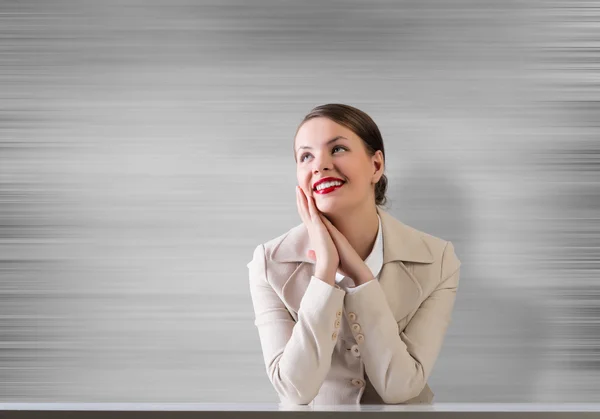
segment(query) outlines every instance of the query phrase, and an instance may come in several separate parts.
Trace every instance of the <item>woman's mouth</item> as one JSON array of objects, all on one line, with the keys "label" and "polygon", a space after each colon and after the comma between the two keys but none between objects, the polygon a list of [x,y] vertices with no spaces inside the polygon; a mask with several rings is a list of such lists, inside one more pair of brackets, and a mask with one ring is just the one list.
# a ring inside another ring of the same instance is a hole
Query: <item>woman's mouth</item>
[{"label": "woman's mouth", "polygon": [[325,188],[321,189],[315,189],[314,192],[316,194],[322,195],[331,193],[342,187],[345,183],[344,181],[344,183],[333,185],[331,185]]}]

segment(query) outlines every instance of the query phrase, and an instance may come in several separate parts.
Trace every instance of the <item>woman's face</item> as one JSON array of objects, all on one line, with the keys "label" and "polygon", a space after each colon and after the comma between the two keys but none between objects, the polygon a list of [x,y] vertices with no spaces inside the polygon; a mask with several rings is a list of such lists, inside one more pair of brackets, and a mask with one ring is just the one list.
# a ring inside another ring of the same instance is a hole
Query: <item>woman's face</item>
[{"label": "woman's face", "polygon": [[[356,207],[370,200],[374,202],[374,195],[373,186],[379,179],[383,172],[383,161],[381,151],[377,151],[374,157],[369,156],[362,140],[351,130],[324,117],[318,117],[305,122],[298,131],[294,146],[296,161],[297,180],[299,185],[308,196],[313,196],[317,207],[323,214],[337,214],[344,210]],[[334,185],[323,190],[315,189],[317,182],[328,177],[336,178],[343,181],[342,186]]]}]

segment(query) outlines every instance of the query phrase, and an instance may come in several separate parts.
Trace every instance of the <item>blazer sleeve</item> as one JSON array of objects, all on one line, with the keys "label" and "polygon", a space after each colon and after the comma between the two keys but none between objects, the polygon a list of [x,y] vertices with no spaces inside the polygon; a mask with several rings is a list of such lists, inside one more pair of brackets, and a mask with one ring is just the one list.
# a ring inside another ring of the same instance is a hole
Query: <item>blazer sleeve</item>
[{"label": "blazer sleeve", "polygon": [[346,311],[355,313],[356,317],[354,323],[359,325],[357,331],[351,328],[357,341],[366,372],[374,387],[385,403],[395,404],[404,402],[419,395],[426,383],[442,346],[445,334],[450,322],[459,280],[460,266],[461,262],[456,255],[452,243],[447,241],[443,254],[440,281],[436,288],[422,303],[402,333],[399,333],[399,328],[378,280],[371,280],[356,292],[347,294],[345,299]]},{"label": "blazer sleeve", "polygon": [[345,291],[330,285],[313,276],[301,301],[298,314],[298,322],[294,321],[283,302],[270,284],[267,275],[264,246],[260,244],[254,251],[253,260],[248,264],[250,288],[255,315],[255,324],[258,330],[264,360],[268,376],[281,401],[296,404],[308,404],[316,397],[330,369],[332,353],[336,344],[342,314]]}]

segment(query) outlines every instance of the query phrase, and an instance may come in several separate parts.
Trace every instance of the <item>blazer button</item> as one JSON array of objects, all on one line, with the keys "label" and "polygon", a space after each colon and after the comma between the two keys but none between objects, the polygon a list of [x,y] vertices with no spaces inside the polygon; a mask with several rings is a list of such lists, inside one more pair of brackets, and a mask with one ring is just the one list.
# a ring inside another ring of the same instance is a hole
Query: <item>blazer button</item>
[{"label": "blazer button", "polygon": [[349,314],[348,312],[348,317],[350,321],[355,321],[356,319],[356,314],[352,312],[350,312]]},{"label": "blazer button", "polygon": [[355,323],[355,324],[352,325],[352,331],[356,333],[358,333],[360,330],[360,325]]},{"label": "blazer button", "polygon": [[335,321],[335,328],[339,328],[341,324],[340,320],[339,319]]},{"label": "blazer button", "polygon": [[358,345],[353,345],[351,348],[351,352],[353,356],[358,357],[356,358],[360,357],[360,353]]},{"label": "blazer button", "polygon": [[336,341],[334,340],[336,340],[338,335],[337,332],[334,332],[332,335],[332,340]]},{"label": "blazer button", "polygon": [[339,318],[341,318],[342,314],[342,310],[338,310],[336,313],[336,317]]},{"label": "blazer button", "polygon": [[364,381],[360,379],[352,379],[352,384],[357,387],[362,387],[364,385]]},{"label": "blazer button", "polygon": [[362,334],[358,334],[357,336],[356,334],[356,340],[359,344],[360,343],[364,341],[364,336]]}]

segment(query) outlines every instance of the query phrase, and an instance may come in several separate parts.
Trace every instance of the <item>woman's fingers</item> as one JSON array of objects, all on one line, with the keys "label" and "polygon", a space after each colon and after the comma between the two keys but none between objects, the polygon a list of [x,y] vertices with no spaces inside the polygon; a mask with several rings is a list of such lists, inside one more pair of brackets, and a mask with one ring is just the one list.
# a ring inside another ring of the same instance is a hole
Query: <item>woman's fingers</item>
[{"label": "woman's fingers", "polygon": [[315,206],[313,198],[309,195],[306,194],[302,188],[297,186],[300,202],[300,208],[304,217],[303,220],[306,225],[313,224],[320,220],[318,216],[319,213]]},{"label": "woman's fingers", "polygon": [[309,212],[310,217],[313,222],[317,222],[321,221],[319,216],[319,212],[316,208],[313,197],[311,196],[307,196],[307,200]]},{"label": "woman's fingers", "polygon": [[336,245],[338,245],[340,237],[338,236],[339,232],[333,225],[329,219],[323,215],[321,215],[321,219],[323,223],[329,232]]},{"label": "woman's fingers", "polygon": [[299,214],[302,219],[303,223],[305,223],[306,224],[309,218],[308,210],[307,210],[305,197],[303,192],[299,186],[296,186],[296,194],[298,210]]}]

